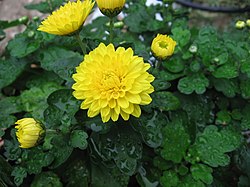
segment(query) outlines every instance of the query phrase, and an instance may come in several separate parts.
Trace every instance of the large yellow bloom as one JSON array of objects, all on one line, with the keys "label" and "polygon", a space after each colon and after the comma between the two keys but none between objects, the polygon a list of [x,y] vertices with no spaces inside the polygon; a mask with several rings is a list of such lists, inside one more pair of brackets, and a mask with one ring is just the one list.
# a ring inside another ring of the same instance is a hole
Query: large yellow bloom
[{"label": "large yellow bloom", "polygon": [[105,15],[109,17],[113,17],[119,14],[123,8],[124,4],[125,4],[125,0],[96,0],[98,6],[101,12]]},{"label": "large yellow bloom", "polygon": [[17,129],[16,134],[18,140],[21,148],[30,148],[36,146],[43,138],[45,134],[45,130],[43,126],[43,125],[36,121],[32,118],[24,118],[19,120],[14,124],[16,124],[15,128]]},{"label": "large yellow bloom", "polygon": [[94,1],[93,3],[92,0],[87,0],[83,1],[77,0],[77,2],[69,2],[63,6],[60,7],[59,10],[52,12],[52,15],[48,16],[41,24],[38,29],[40,31],[46,32],[51,34],[60,35],[68,35],[73,33],[74,32],[79,30],[83,24],[89,14],[91,10],[94,5]]},{"label": "large yellow bloom", "polygon": [[102,43],[99,46],[87,55],[86,54],[84,60],[76,69],[77,73],[73,75],[73,79],[77,82],[71,87],[75,90],[73,93],[74,97],[83,101],[81,105],[81,109],[88,109],[88,117],[94,117],[100,113],[103,122],[107,122],[110,118],[114,121],[118,120],[119,114],[124,120],[128,120],[130,115],[137,117],[141,116],[141,110],[139,105],[148,105],[152,100],[149,94],[153,92],[154,88],[150,83],[154,80],[153,76],[146,71],[150,68],[150,64],[144,62],[142,57],[134,56],[133,51],[131,48],[126,49],[122,47],[115,49],[112,43],[106,46]]},{"label": "large yellow bloom", "polygon": [[176,44],[176,42],[170,37],[166,35],[158,34],[157,35],[153,40],[151,45],[151,49],[153,53],[153,54],[156,58],[163,59],[163,60],[172,55],[174,51]]}]

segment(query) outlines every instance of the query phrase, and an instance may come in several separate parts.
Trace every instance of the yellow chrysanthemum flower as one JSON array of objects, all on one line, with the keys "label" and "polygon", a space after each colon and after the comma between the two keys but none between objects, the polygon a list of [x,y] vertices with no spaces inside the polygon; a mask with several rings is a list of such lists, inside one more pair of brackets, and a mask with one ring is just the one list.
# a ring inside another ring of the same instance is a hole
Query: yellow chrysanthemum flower
[{"label": "yellow chrysanthemum flower", "polygon": [[153,40],[151,45],[151,49],[155,57],[163,60],[172,55],[174,51],[176,44],[176,42],[170,37],[166,35],[158,34],[157,35]]},{"label": "yellow chrysanthemum flower", "polygon": [[125,4],[125,0],[96,0],[98,6],[101,12],[105,15],[109,17],[113,17],[119,14],[123,8],[124,4]]},{"label": "yellow chrysanthemum flower", "polygon": [[153,92],[154,88],[150,83],[154,80],[153,76],[146,71],[150,68],[150,64],[144,62],[142,57],[134,56],[133,50],[130,48],[127,49],[120,47],[115,50],[113,43],[106,46],[102,42],[99,46],[87,55],[86,54],[84,60],[76,69],[76,74],[73,75],[73,79],[77,82],[71,87],[75,90],[73,93],[74,97],[83,101],[81,105],[81,109],[88,109],[88,116],[91,117],[97,116],[100,112],[103,122],[107,122],[110,118],[114,121],[118,121],[119,115],[125,120],[128,120],[130,115],[137,117],[141,116],[141,110],[139,105],[148,105],[152,100],[149,94]]},{"label": "yellow chrysanthemum flower", "polygon": [[249,28],[250,26],[250,19],[247,19],[246,24]]},{"label": "yellow chrysanthemum flower", "polygon": [[238,20],[235,25],[236,28],[239,29],[243,29],[246,25],[246,23],[244,21]]},{"label": "yellow chrysanthemum flower", "polygon": [[45,134],[45,130],[42,124],[36,121],[32,118],[24,118],[19,120],[14,124],[16,124],[15,128],[17,129],[16,134],[18,140],[21,148],[30,148],[35,146],[43,139]]},{"label": "yellow chrysanthemum flower", "polygon": [[76,1],[78,2],[69,2],[55,11],[43,21],[42,22],[38,29],[40,31],[46,32],[51,34],[60,35],[68,35],[73,33],[79,30],[84,23],[91,10],[94,5],[94,1],[93,3],[92,0],[84,0],[83,2],[79,0]]}]

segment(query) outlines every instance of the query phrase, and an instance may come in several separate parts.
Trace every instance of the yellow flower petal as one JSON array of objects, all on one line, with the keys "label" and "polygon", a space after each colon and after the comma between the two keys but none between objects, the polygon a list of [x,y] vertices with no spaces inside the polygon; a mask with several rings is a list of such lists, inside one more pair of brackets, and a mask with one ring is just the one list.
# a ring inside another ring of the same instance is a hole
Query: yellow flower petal
[{"label": "yellow flower petal", "polygon": [[144,105],[149,104],[152,100],[149,94],[155,91],[151,83],[155,78],[147,72],[150,65],[143,62],[143,58],[136,56],[131,48],[125,50],[122,46],[115,50],[113,44],[105,45],[102,42],[98,47],[85,56],[84,60],[76,69],[76,73],[72,76],[75,81],[72,87],[74,89],[73,96],[77,99],[82,100],[81,109],[88,109],[88,116],[93,117],[100,113],[103,122],[106,122],[110,120],[117,121],[120,115],[124,120],[128,120],[131,114],[134,116],[139,117],[141,113],[140,106],[138,105]]},{"label": "yellow flower petal", "polygon": [[81,28],[95,3],[91,1],[93,0],[84,0],[83,2],[79,0],[76,1],[78,2],[69,2],[55,11],[43,21],[37,30],[57,35],[68,35],[73,33],[77,31]]},{"label": "yellow flower petal", "polygon": [[121,11],[125,3],[125,0],[96,0],[98,6],[101,12],[105,15],[109,17],[113,17],[119,14]]},{"label": "yellow flower petal", "polygon": [[161,59],[165,59],[170,56],[174,53],[175,45],[176,47],[176,42],[170,37],[166,35],[158,34],[153,40],[151,45],[151,49],[155,57]]},{"label": "yellow flower petal", "polygon": [[16,124],[15,128],[17,129],[16,134],[18,140],[21,148],[30,148],[35,146],[43,139],[45,132],[45,130],[42,124],[36,121],[35,119],[31,118],[24,118],[19,120],[14,124]]}]

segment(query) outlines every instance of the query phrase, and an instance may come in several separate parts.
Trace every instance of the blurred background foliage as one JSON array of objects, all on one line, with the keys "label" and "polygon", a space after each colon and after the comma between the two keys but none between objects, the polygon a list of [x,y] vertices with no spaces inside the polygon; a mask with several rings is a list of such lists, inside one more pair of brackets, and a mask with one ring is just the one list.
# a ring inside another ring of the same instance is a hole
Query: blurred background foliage
[{"label": "blurred background foliage", "polygon": [[[157,33],[168,34],[178,42],[174,55],[163,63],[160,69],[151,67],[150,72],[157,78],[154,82],[155,91],[152,95],[153,101],[150,105],[142,107],[143,112],[141,118],[131,118],[127,123],[120,119],[117,124],[110,122],[103,124],[99,117],[88,118],[85,110],[79,110],[80,103],[72,95],[71,85],[74,83],[71,77],[76,67],[83,59],[80,49],[73,37],[59,37],[40,32],[36,30],[41,21],[38,17],[8,21],[0,21],[0,33],[4,35],[4,29],[21,24],[27,25],[25,31],[16,35],[8,44],[7,48],[0,58],[0,136],[6,141],[0,151],[0,186],[66,186],[70,187],[85,186],[101,187],[106,186],[114,187],[133,186],[153,187],[160,186],[166,187],[179,186],[191,187],[212,186],[250,186],[250,154],[249,139],[250,119],[249,115],[250,109],[249,99],[250,95],[250,45],[249,28],[238,30],[233,26],[238,18],[245,20],[249,18],[249,13],[238,14],[220,29],[209,25],[206,19],[201,23],[192,21],[193,12],[186,8],[177,6],[172,0],[168,0],[147,6],[145,0],[139,1],[127,0],[122,14],[115,21],[115,46],[132,47],[136,53],[153,66],[156,62],[150,51],[151,42]],[[18,147],[13,124],[22,117],[34,117],[43,123],[47,129],[55,130],[59,133],[47,133],[44,142],[40,145],[31,149],[22,149]],[[94,49],[101,41],[107,44],[109,19],[105,17],[97,17],[90,23],[84,26],[80,34],[87,46],[88,52]],[[26,8],[38,10],[43,13],[49,13],[61,4],[63,0],[55,0],[27,5]],[[209,17],[212,22],[217,20],[224,21],[219,17]],[[224,5],[222,0],[220,5]]]}]

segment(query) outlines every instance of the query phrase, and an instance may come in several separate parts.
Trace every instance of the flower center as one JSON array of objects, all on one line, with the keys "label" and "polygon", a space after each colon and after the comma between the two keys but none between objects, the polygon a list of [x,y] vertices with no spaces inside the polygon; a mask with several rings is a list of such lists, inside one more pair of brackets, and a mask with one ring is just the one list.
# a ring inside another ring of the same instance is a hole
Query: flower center
[{"label": "flower center", "polygon": [[163,48],[167,48],[168,46],[167,42],[163,41],[162,40],[159,44],[160,47]]}]

